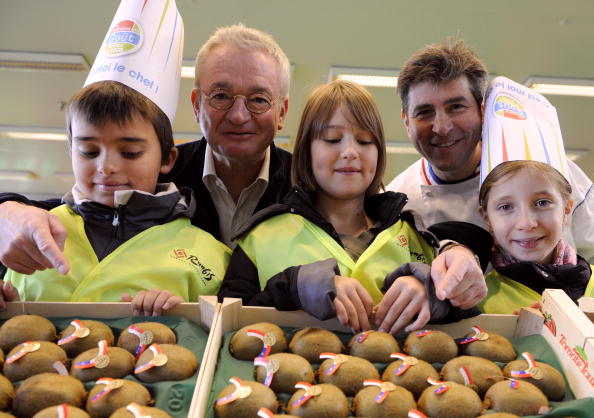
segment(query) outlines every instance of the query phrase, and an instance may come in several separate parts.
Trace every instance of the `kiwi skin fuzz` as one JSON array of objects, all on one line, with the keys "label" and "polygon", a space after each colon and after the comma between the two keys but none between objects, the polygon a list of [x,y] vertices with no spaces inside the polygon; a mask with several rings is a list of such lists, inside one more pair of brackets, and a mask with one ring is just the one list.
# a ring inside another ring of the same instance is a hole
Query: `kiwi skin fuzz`
[{"label": "kiwi skin fuzz", "polygon": [[[134,376],[146,383],[153,383],[163,381],[177,381],[186,379],[192,376],[198,368],[198,362],[193,352],[182,346],[171,344],[160,344],[159,347],[161,353],[167,357],[167,362],[160,366],[155,366]],[[135,367],[138,367],[151,361],[154,357],[154,353],[147,349],[141,355],[137,360]]]},{"label": "kiwi skin fuzz", "polygon": [[[520,381],[526,381],[531,383],[540,388],[547,398],[552,401],[562,401],[565,395],[566,390],[563,375],[555,368],[545,363],[536,362],[536,366],[542,371],[543,375],[541,379],[528,378],[520,379]],[[511,377],[511,370],[528,370],[528,362],[525,360],[519,359],[511,362],[506,365],[503,370],[504,376]]]},{"label": "kiwi skin fuzz", "polygon": [[[33,418],[59,418],[58,410],[59,406],[51,406],[44,409],[35,414]],[[66,405],[67,411],[67,418],[89,418],[89,414],[84,410],[70,405]]]},{"label": "kiwi skin fuzz", "polygon": [[12,384],[9,379],[2,375],[0,375],[0,410],[7,410],[10,406],[15,396],[15,390]]},{"label": "kiwi skin fuzz", "polygon": [[[289,353],[278,353],[268,356],[269,361],[275,361],[279,363],[279,368],[274,374],[271,381],[270,388],[276,392],[294,393],[296,389],[295,384],[302,381],[313,384],[315,376],[313,369],[310,363],[304,358],[295,354]],[[261,366],[256,366],[255,372],[257,381],[261,383],[265,381],[267,374],[265,367]]]},{"label": "kiwi skin fuzz", "polygon": [[539,411],[541,407],[547,407],[549,403],[546,397],[539,388],[531,383],[521,380],[518,381],[519,385],[517,389],[512,388],[509,380],[505,380],[497,383],[490,387],[485,396],[483,402],[485,409],[492,409],[498,412],[506,412],[516,414],[521,416],[528,415],[539,415]]},{"label": "kiwi skin fuzz", "polygon": [[[89,333],[86,337],[74,339],[61,345],[68,355],[69,358],[75,357],[83,352],[96,347],[101,340],[106,340],[108,346],[112,346],[115,340],[113,332],[109,326],[101,322],[92,320],[80,320],[83,326],[84,327],[89,329]],[[75,330],[74,325],[69,325],[60,332],[60,339],[70,336]]]},{"label": "kiwi skin fuzz", "polygon": [[44,408],[65,403],[82,408],[86,397],[86,392],[82,382],[70,376],[65,376],[54,373],[41,373],[25,380],[19,387],[16,392],[12,407],[13,413],[17,416],[26,418],[31,417]]},{"label": "kiwi skin fuzz", "polygon": [[153,402],[149,392],[142,384],[129,380],[121,380],[123,383],[121,387],[112,390],[104,396],[92,402],[92,398],[107,387],[103,384],[97,384],[90,390],[86,405],[86,410],[92,418],[107,418],[116,410],[121,407],[126,406],[131,402],[135,402],[142,406],[147,406]]},{"label": "kiwi skin fuzz", "polygon": [[[260,383],[253,381],[242,381],[242,386],[249,386],[251,390],[250,394],[244,398],[239,398],[229,403],[221,405],[215,404],[214,408],[217,417],[222,418],[250,418],[257,417],[258,411],[262,406],[274,413],[278,410],[278,402],[275,394],[271,389]],[[235,385],[231,384],[224,388],[215,399],[220,399],[231,394],[236,390]]]},{"label": "kiwi skin fuzz", "polygon": [[288,402],[287,413],[298,416],[312,418],[322,417],[345,418],[349,416],[349,405],[348,400],[344,393],[337,387],[331,384],[317,384],[320,390],[320,394],[311,398],[301,405],[295,406],[294,403],[302,397],[306,392],[302,389],[297,390],[292,396]]},{"label": "kiwi skin fuzz", "polygon": [[261,332],[265,334],[270,334],[274,336],[275,341],[270,350],[270,354],[285,351],[287,346],[286,336],[280,327],[274,324],[265,322],[261,322],[245,326],[234,333],[229,344],[229,350],[234,357],[241,360],[252,360],[260,355],[264,345],[262,340],[257,337],[247,335],[248,330],[253,329]]},{"label": "kiwi skin fuzz", "polygon": [[57,335],[55,326],[46,318],[36,315],[17,315],[4,322],[0,328],[0,347],[5,354],[17,345],[27,341],[47,341],[51,342],[56,341]]},{"label": "kiwi skin fuzz", "polygon": [[353,400],[353,407],[356,416],[373,417],[382,417],[407,418],[410,409],[416,409],[417,405],[411,392],[404,388],[396,385],[394,390],[389,392],[387,397],[380,403],[374,402],[380,392],[380,388],[376,386],[368,386],[359,391]]},{"label": "kiwi skin fuzz", "polygon": [[324,352],[337,353],[341,353],[343,349],[342,341],[332,332],[322,328],[307,327],[300,330],[295,333],[289,344],[289,350],[294,353],[300,355],[305,358],[311,363],[317,364],[321,362],[319,355]]},{"label": "kiwi skin fuzz", "polygon": [[[35,351],[31,351],[12,363],[5,363],[3,369],[4,375],[14,382],[19,381],[40,373],[58,373],[53,365],[56,361],[65,365],[67,361],[67,354],[63,349],[53,342],[41,341],[37,341],[33,344],[39,344],[39,348]],[[8,353],[8,357],[17,353],[23,348],[23,345],[17,345]]]},{"label": "kiwi skin fuzz", "polygon": [[432,386],[425,389],[419,398],[418,403],[419,410],[432,418],[449,418],[455,416],[459,418],[470,418],[475,417],[483,413],[483,406],[480,398],[474,390],[466,386],[449,381],[444,383],[448,386],[448,390],[440,394],[434,393],[438,386]]}]

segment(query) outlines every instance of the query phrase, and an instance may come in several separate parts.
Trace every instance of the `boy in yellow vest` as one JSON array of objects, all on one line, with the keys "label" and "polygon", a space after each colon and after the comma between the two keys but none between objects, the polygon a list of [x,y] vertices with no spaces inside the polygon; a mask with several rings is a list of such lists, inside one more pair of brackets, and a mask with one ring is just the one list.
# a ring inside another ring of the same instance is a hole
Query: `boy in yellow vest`
[{"label": "boy in yellow vest", "polygon": [[115,81],[101,81],[85,87],[71,99],[67,109],[67,127],[73,170],[76,182],[71,191],[63,197],[63,205],[51,210],[64,224],[69,232],[63,249],[71,267],[65,276],[52,269],[25,275],[8,270],[3,287],[6,300],[83,301],[132,301],[135,314],[156,315],[182,301],[197,301],[199,294],[216,294],[223,278],[231,251],[209,234],[191,225],[190,219],[196,206],[190,189],[178,189],[172,184],[157,184],[158,174],[169,172],[177,155],[169,119],[153,102],[133,89]]},{"label": "boy in yellow vest", "polygon": [[230,257],[230,250],[209,234],[191,225],[190,220],[196,207],[190,189],[178,189],[172,184],[157,184],[158,175],[169,173],[178,154],[173,142],[172,125],[178,102],[183,42],[183,23],[174,2],[145,2],[134,0],[122,0],[83,87],[71,100],[66,111],[67,128],[75,185],[62,200],[64,204],[50,211],[67,227],[64,252],[71,269],[63,274],[52,269],[25,275],[8,270],[0,295],[0,300],[88,301],[132,301],[134,314],[156,315],[182,301],[196,302],[200,294],[217,294]]}]

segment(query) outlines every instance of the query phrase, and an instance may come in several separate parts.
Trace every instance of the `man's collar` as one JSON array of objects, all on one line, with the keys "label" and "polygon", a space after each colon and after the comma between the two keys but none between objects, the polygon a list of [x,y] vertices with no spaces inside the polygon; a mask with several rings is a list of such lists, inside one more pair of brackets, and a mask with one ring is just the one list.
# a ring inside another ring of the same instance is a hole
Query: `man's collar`
[{"label": "man's collar", "polygon": [[[218,178],[216,171],[212,149],[207,141],[206,147],[204,164],[202,176],[203,179],[208,176],[213,176]],[[258,177],[258,179],[262,179],[268,183],[269,181],[270,166],[271,152],[271,147],[266,148],[265,157],[260,170]]]}]

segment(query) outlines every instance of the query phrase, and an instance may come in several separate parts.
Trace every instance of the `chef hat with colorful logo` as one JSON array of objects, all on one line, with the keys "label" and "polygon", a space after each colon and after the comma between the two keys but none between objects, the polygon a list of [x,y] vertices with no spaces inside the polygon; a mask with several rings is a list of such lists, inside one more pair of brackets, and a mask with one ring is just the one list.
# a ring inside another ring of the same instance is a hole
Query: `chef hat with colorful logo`
[{"label": "chef hat with colorful logo", "polygon": [[176,6],[175,0],[122,0],[111,24],[84,85],[106,80],[117,81],[137,91],[155,103],[167,116],[172,124],[177,110],[183,53],[184,29],[182,20]]},{"label": "chef hat with colorful logo", "polygon": [[484,121],[482,135],[481,184],[492,170],[501,163],[516,160],[530,160],[543,162],[553,167],[567,178],[567,162],[560,128],[556,110],[545,97],[534,91],[505,77],[495,77],[489,86],[485,100]]}]

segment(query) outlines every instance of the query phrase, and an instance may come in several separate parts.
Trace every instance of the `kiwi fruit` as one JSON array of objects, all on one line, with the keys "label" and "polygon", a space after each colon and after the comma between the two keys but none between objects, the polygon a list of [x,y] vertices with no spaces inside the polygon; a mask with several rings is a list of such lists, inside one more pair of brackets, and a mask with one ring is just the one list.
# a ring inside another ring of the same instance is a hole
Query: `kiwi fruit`
[{"label": "kiwi fruit", "polygon": [[[135,376],[140,380],[146,383],[153,383],[161,381],[177,381],[186,379],[192,376],[196,371],[198,367],[198,362],[193,352],[182,346],[172,344],[152,345],[158,347],[162,357],[158,357],[157,362],[153,367],[139,373],[135,372]],[[136,361],[136,368],[151,362],[155,357],[153,351],[146,349]],[[165,360],[165,363],[158,362],[161,358]]]},{"label": "kiwi fruit", "polygon": [[518,387],[513,389],[511,380],[506,380],[497,383],[490,387],[486,394],[483,402],[485,409],[492,409],[498,412],[506,412],[516,414],[521,416],[528,415],[539,415],[539,410],[543,407],[548,407],[548,400],[542,391],[537,387],[531,383],[523,380],[514,380]]},{"label": "kiwi fruit", "polygon": [[14,418],[14,415],[4,412],[0,412],[0,418]]},{"label": "kiwi fruit", "polygon": [[389,382],[384,382],[383,387],[388,393],[387,397],[379,404],[375,400],[383,389],[377,386],[367,386],[358,392],[353,400],[353,408],[357,417],[384,417],[407,418],[410,409],[416,409],[417,405],[411,392],[404,388],[393,384]]},{"label": "kiwi fruit", "polygon": [[56,340],[56,327],[47,319],[37,315],[17,315],[4,322],[0,328],[0,348],[6,353],[19,344],[29,341],[48,341],[52,342]]},{"label": "kiwi fruit", "polygon": [[294,385],[299,382],[306,382],[312,384],[314,381],[314,372],[310,363],[304,358],[298,355],[290,353],[278,353],[267,356],[268,364],[266,367],[262,366],[257,366],[255,371],[256,375],[256,380],[263,384],[267,375],[267,367],[274,373],[269,387],[276,392],[281,392],[292,393],[296,390]]},{"label": "kiwi fruit", "polygon": [[41,373],[59,373],[54,367],[54,362],[59,362],[63,364],[67,363],[67,356],[64,350],[55,343],[44,341],[37,341],[33,342],[29,342],[17,345],[8,353],[7,359],[23,350],[27,353],[12,363],[5,362],[3,369],[4,375],[13,382],[23,380],[31,376]]},{"label": "kiwi fruit", "polygon": [[[76,328],[71,324],[61,331],[60,334],[58,343],[66,352],[70,358],[75,357],[81,353],[98,346],[99,341],[104,340],[106,341],[108,346],[112,346],[115,340],[114,335],[110,327],[101,322],[92,320],[77,320],[82,324],[81,331],[76,331]],[[79,335],[78,337],[66,342],[60,344],[60,341],[70,336],[75,332]]]},{"label": "kiwi fruit", "polygon": [[307,327],[296,332],[290,342],[289,346],[289,350],[294,353],[300,355],[305,358],[311,363],[321,363],[319,355],[324,352],[337,353],[341,353],[343,348],[341,340],[333,332],[320,328]]},{"label": "kiwi fruit", "polygon": [[[63,417],[72,418],[89,418],[89,414],[82,409],[66,404],[55,406],[51,406],[44,409],[35,414],[33,418],[59,418]],[[60,407],[62,409],[60,412]],[[59,414],[62,413],[62,415]]]},{"label": "kiwi fruit", "polygon": [[7,410],[11,405],[15,395],[15,391],[12,382],[4,376],[0,374],[0,410]]},{"label": "kiwi fruit", "polygon": [[0,351],[0,368],[3,367],[3,366],[5,359],[4,353],[1,348]]},{"label": "kiwi fruit", "polygon": [[136,356],[136,352],[140,344],[140,337],[130,331],[130,327],[134,326],[136,328],[143,331],[143,342],[147,347],[151,344],[155,343],[160,344],[176,344],[176,336],[172,329],[165,325],[157,322],[142,322],[133,324],[125,329],[119,336],[117,343],[118,346],[125,349]]},{"label": "kiwi fruit", "polygon": [[114,413],[110,415],[110,418],[134,418],[134,413],[127,408],[133,405],[138,412],[140,412],[142,417],[159,418],[172,418],[169,414],[161,409],[153,407],[143,406],[138,405],[133,403],[128,405],[124,407],[118,408]]},{"label": "kiwi fruit", "polygon": [[403,365],[403,360],[399,359],[389,364],[382,375],[382,380],[387,381],[405,388],[411,392],[416,400],[420,396],[424,389],[431,385],[427,381],[428,376],[437,380],[439,379],[439,375],[435,368],[430,364],[422,360],[419,360],[413,357],[408,357],[411,366],[399,376],[394,373]]},{"label": "kiwi fruit", "polygon": [[[134,381],[121,379],[115,379],[108,385],[101,383],[95,385],[90,392],[86,404],[86,409],[90,416],[94,418],[107,418],[116,410],[133,402],[145,407],[153,402],[148,389],[141,384]],[[113,388],[103,396],[94,400],[94,397],[110,386]]]},{"label": "kiwi fruit", "polygon": [[107,347],[107,356],[109,360],[107,364],[103,362],[98,362],[95,366],[87,368],[79,368],[76,364],[97,358],[99,355],[99,348],[93,348],[78,355],[72,362],[70,373],[72,376],[84,382],[93,381],[104,377],[117,378],[122,378],[132,373],[134,366],[134,357],[127,351],[119,347]]},{"label": "kiwi fruit", "polygon": [[419,410],[431,418],[470,418],[475,417],[483,413],[482,404],[481,399],[475,391],[463,385],[448,381],[443,383],[448,388],[444,393],[436,394],[435,391],[441,387],[432,385],[425,389],[419,398],[418,403]]},{"label": "kiwi fruit", "polygon": [[[275,414],[278,408],[278,403],[275,393],[269,388],[259,382],[251,381],[242,381],[241,384],[242,389],[240,391],[243,397],[239,397],[233,401],[225,404],[220,405],[215,402],[214,408],[217,417],[222,418],[250,418],[257,417],[258,410],[263,407],[268,409]],[[221,391],[216,398],[218,400],[232,394],[237,390],[235,384],[230,384]],[[249,386],[249,389],[244,388]]]},{"label": "kiwi fruit", "polygon": [[349,405],[348,400],[344,393],[337,387],[331,384],[326,384],[322,383],[313,386],[308,390],[312,392],[313,396],[303,403],[299,405],[295,405],[307,392],[303,389],[299,389],[290,397],[286,410],[287,413],[301,417],[309,417],[313,418],[322,417],[345,418],[349,416]]},{"label": "kiwi fruit", "polygon": [[403,346],[403,351],[407,354],[421,360],[431,363],[445,363],[458,355],[458,348],[453,338],[444,332],[431,330],[429,331],[419,331],[411,333],[407,337]]},{"label": "kiwi fruit", "polygon": [[246,326],[235,332],[230,341],[229,346],[229,350],[234,357],[241,360],[252,360],[260,355],[264,346],[264,342],[258,337],[247,335],[248,331],[252,329],[261,332],[265,334],[265,340],[270,343],[271,347],[269,354],[286,351],[287,341],[284,333],[281,328],[274,324],[265,322],[261,322]]},{"label": "kiwi fruit", "polygon": [[[495,362],[507,363],[516,359],[517,354],[510,341],[506,338],[498,334],[489,332],[483,332],[481,337],[475,341],[465,344],[461,344],[462,348],[462,354],[470,356],[475,356],[482,357]],[[474,333],[466,335],[466,338],[474,336]]]},{"label": "kiwi fruit", "polygon": [[41,410],[51,406],[60,405],[65,403],[77,407],[83,407],[86,396],[86,392],[82,383],[78,380],[70,376],[65,376],[54,373],[41,373],[27,379],[20,385],[16,391],[12,407],[12,412],[17,416],[26,418],[31,417]]},{"label": "kiwi fruit", "polygon": [[498,365],[491,361],[481,357],[464,356],[460,356],[449,361],[441,368],[441,380],[448,381],[452,381],[464,385],[464,378],[460,371],[460,367],[466,367],[473,381],[472,388],[476,390],[478,394],[482,397],[489,388],[495,383],[503,380],[503,374]]},{"label": "kiwi fruit", "polygon": [[[348,396],[354,396],[357,392],[363,388],[363,381],[367,379],[379,379],[379,373],[373,364],[369,361],[363,358],[356,357],[340,354],[333,359],[327,359],[322,362],[317,370],[319,383],[325,383],[332,384],[338,387]],[[338,363],[336,370],[331,374],[327,374],[334,365]]]},{"label": "kiwi fruit", "polygon": [[[531,377],[519,379],[522,382],[526,381],[531,383],[538,387],[545,395],[549,400],[556,401],[562,401],[566,391],[564,379],[561,373],[553,367],[547,364],[539,362],[534,363],[538,371],[532,373],[537,377]],[[503,370],[504,377],[513,377],[511,374],[512,370],[519,370],[523,371],[528,369],[528,361],[521,359],[510,362],[506,365]]]},{"label": "kiwi fruit", "polygon": [[400,351],[399,346],[396,340],[391,334],[377,331],[370,330],[355,335],[349,342],[347,346],[348,353],[353,356],[365,358],[366,359],[373,363],[388,363],[392,361],[390,354]]}]

